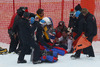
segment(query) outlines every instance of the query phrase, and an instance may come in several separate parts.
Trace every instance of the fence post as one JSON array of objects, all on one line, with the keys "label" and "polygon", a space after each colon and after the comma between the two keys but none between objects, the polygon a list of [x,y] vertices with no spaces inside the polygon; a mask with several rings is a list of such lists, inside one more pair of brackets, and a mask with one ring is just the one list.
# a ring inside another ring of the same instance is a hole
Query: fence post
[{"label": "fence post", "polygon": [[64,0],[62,0],[62,5],[61,16],[61,21],[63,21],[63,17],[64,5]]},{"label": "fence post", "polygon": [[73,1],[73,10],[74,8],[74,0]]},{"label": "fence post", "polygon": [[13,14],[15,14],[15,1],[13,0]]},{"label": "fence post", "polygon": [[41,0],[39,0],[39,8],[41,8]]}]

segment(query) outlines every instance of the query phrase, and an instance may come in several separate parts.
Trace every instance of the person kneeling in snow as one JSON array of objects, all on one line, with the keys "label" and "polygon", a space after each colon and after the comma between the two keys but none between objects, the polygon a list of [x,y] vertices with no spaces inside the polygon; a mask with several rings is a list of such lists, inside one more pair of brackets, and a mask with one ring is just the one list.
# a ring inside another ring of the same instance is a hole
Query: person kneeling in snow
[{"label": "person kneeling in snow", "polygon": [[40,21],[38,25],[38,28],[36,34],[37,42],[39,42],[43,45],[44,45],[49,48],[51,48],[51,46],[50,46],[46,43],[50,42],[49,36],[48,33],[48,27],[50,23],[51,25],[51,22],[49,18],[48,17],[44,17],[46,18],[42,18],[44,19]]},{"label": "person kneeling in snow", "polygon": [[43,36],[44,40],[48,43],[48,42],[52,42],[50,40],[50,35],[49,37],[50,33],[49,35],[51,29],[52,31],[53,28],[53,23],[51,18],[49,17],[45,17],[39,22],[43,21],[41,22],[45,22],[45,24],[46,25],[42,26],[44,30],[43,33],[44,35]]},{"label": "person kneeling in snow", "polygon": [[57,39],[56,37],[55,41],[56,39],[56,43],[57,41],[59,45],[58,46],[63,48],[67,50],[68,53],[70,53],[72,49],[72,42],[73,44],[72,38],[68,33],[67,29],[65,29],[64,31],[63,29],[62,36],[61,37]]}]

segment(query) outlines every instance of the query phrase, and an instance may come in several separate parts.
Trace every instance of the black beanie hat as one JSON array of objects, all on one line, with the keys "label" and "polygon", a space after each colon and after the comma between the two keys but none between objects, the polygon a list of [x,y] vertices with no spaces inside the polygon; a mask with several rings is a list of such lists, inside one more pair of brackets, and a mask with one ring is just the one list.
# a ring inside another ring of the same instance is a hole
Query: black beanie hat
[{"label": "black beanie hat", "polygon": [[79,3],[75,8],[76,11],[79,11],[77,10],[81,11],[82,9]]},{"label": "black beanie hat", "polygon": [[24,7],[19,7],[21,8],[17,9],[17,14],[20,16],[22,16],[24,12],[25,7],[24,9]]},{"label": "black beanie hat", "polygon": [[25,17],[25,18],[30,16],[30,13],[28,12],[24,12],[23,16]]}]

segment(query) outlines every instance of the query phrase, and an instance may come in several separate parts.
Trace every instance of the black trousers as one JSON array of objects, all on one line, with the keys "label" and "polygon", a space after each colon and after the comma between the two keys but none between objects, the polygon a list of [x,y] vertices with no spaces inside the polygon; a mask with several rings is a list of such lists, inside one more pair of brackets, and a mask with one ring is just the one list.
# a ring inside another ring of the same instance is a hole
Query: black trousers
[{"label": "black trousers", "polygon": [[[94,51],[92,45],[88,47],[83,49],[83,51],[82,49],[75,52],[77,53],[74,55],[80,56],[81,52],[82,51],[84,52],[82,53],[89,55],[91,57],[95,57]],[[93,36],[89,37],[88,38],[88,39],[92,44]]]},{"label": "black trousers", "polygon": [[[93,48],[91,45],[90,47],[88,47],[84,49],[83,48],[83,53],[89,55],[89,57],[95,57],[94,53]],[[76,51],[75,56],[76,54],[79,58],[82,50],[77,50],[79,51]]]},{"label": "black trousers", "polygon": [[13,52],[14,51],[15,52],[18,45],[18,40],[19,42],[18,35],[15,39],[14,36],[15,35],[10,35],[11,42],[10,43],[9,52]]},{"label": "black trousers", "polygon": [[[28,47],[30,47],[34,48],[34,52],[33,55],[34,53],[33,58],[32,60],[35,61],[39,60],[41,55],[40,48],[38,44],[36,43],[35,43],[34,39],[30,41],[29,44],[25,43],[24,41],[23,46],[21,49],[21,51],[18,58],[19,61],[24,60],[24,59],[26,52],[30,51],[29,50]],[[23,42],[23,41],[22,40],[22,42]]]},{"label": "black trousers", "polygon": [[23,44],[19,36],[18,37],[18,43],[17,47],[19,48],[16,49],[16,53],[17,53],[22,50],[21,49],[23,46]]}]

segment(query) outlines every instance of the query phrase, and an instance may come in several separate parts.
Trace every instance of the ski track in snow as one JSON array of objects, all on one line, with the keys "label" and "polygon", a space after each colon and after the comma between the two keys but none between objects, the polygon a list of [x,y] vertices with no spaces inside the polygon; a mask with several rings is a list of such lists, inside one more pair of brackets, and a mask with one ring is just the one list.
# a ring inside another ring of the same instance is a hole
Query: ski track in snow
[{"label": "ski track in snow", "polygon": [[[87,56],[82,54],[80,59],[76,59],[74,60],[69,57],[73,54],[67,54],[64,56],[60,56],[59,54],[58,58],[58,62],[54,63],[48,63],[34,64],[30,61],[30,55],[26,55],[25,58],[27,61],[27,63],[23,64],[17,64],[17,60],[18,56],[17,54],[12,54],[0,55],[0,67],[100,67],[100,41],[96,41],[92,43],[94,49],[95,55],[97,57],[91,58],[85,57]],[[9,48],[9,44],[1,43],[0,42],[0,47],[7,48],[8,49]]]}]

